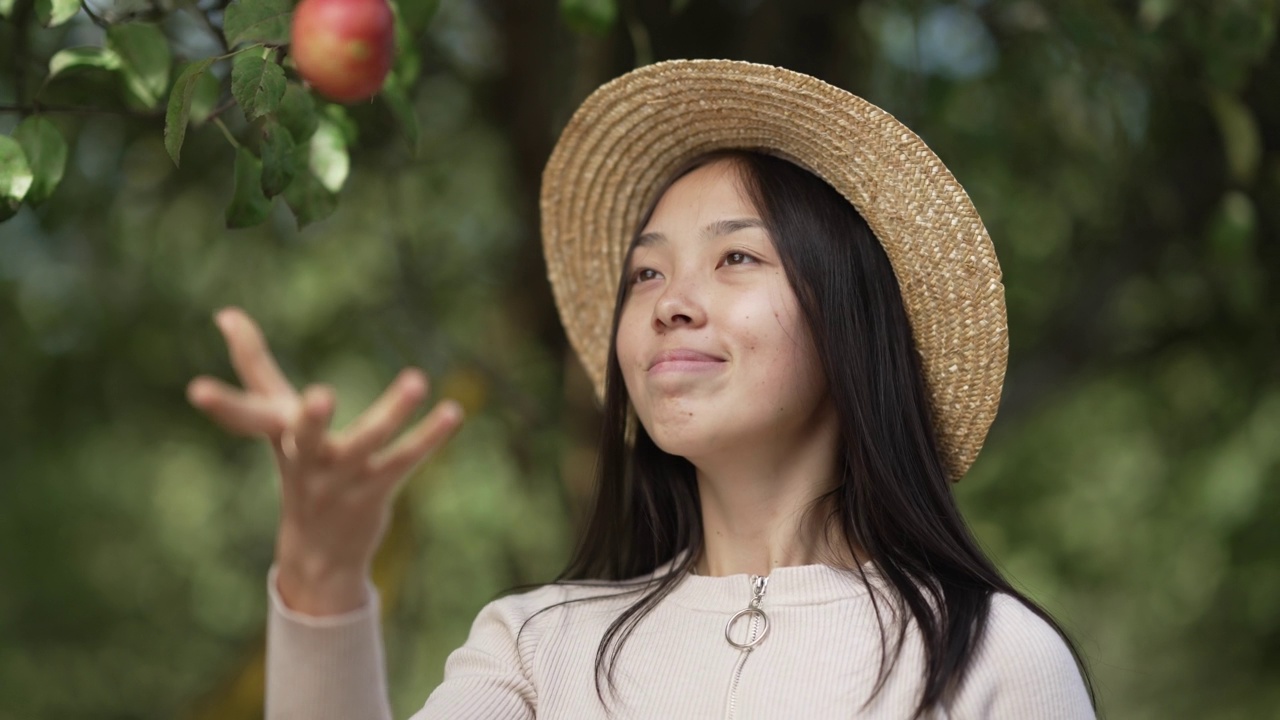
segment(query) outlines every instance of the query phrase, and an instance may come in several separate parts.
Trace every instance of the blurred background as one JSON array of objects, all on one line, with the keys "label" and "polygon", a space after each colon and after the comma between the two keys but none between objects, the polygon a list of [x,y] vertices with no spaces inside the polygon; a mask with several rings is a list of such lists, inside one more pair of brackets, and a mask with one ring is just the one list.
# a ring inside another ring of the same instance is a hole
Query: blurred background
[{"label": "blurred background", "polygon": [[[1014,581],[1059,617],[1087,654],[1107,718],[1268,718],[1280,707],[1280,231],[1280,4],[1274,0],[956,0],[445,0],[405,2],[401,70],[416,134],[388,102],[351,106],[343,120],[351,166],[333,213],[301,229],[282,202],[256,227],[227,230],[234,150],[211,123],[189,129],[180,169],[165,155],[162,115],[108,102],[110,77],[68,78],[59,97],[80,109],[46,113],[70,142],[64,180],[48,201],[0,223],[0,720],[260,718],[265,584],[278,508],[273,466],[265,445],[227,436],[185,403],[184,384],[200,372],[233,378],[211,312],[234,303],[257,317],[292,379],[335,385],[340,425],[371,401],[405,364],[426,368],[440,396],[458,397],[471,416],[457,439],[406,485],[379,563],[395,715],[406,718],[423,703],[480,607],[508,586],[551,579],[566,561],[589,486],[597,412],[588,384],[559,327],[540,252],[536,202],[541,168],[568,115],[593,87],[640,64],[676,57],[723,57],[773,63],[816,75],[883,106],[921,134],[964,184],[988,224],[1006,276],[1012,350],[1003,406],[981,458],[956,491],[981,540]],[[61,26],[45,29],[23,12],[34,0],[0,0],[0,134],[9,134],[27,112],[32,82],[58,48],[102,42],[102,18],[160,20],[179,57],[203,57],[223,1],[99,0]],[[222,117],[233,135],[247,128],[234,110]]]}]

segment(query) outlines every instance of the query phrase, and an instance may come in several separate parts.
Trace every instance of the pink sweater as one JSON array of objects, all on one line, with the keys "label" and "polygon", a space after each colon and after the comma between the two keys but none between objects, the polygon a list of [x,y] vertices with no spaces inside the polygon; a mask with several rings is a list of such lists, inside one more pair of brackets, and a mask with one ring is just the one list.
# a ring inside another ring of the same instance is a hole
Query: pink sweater
[{"label": "pink sweater", "polygon": [[[753,599],[750,576],[687,577],[641,623],[622,650],[615,674],[618,692],[608,715],[596,696],[594,665],[597,646],[607,626],[635,596],[574,603],[542,613],[521,628],[534,612],[565,599],[609,594],[617,585],[551,586],[493,601],[478,614],[467,642],[448,657],[443,680],[411,720],[494,720],[628,718],[811,719],[860,717],[900,720],[909,717],[922,687],[923,652],[918,635],[910,630],[898,664],[874,702],[864,707],[878,676],[881,638],[868,590],[850,573],[820,565],[777,568],[769,577],[759,605],[769,619],[770,630],[749,653],[727,643],[724,623]],[[390,720],[388,703],[376,590],[367,606],[339,617],[315,618],[289,611],[276,591],[274,569],[268,582],[271,605],[268,626],[266,719],[271,720]],[[953,719],[1070,719],[1094,717],[1082,679],[1068,649],[1052,628],[1009,596],[996,595],[986,635],[966,679],[946,709],[931,717]],[[743,641],[752,629],[749,618],[735,628]]]}]

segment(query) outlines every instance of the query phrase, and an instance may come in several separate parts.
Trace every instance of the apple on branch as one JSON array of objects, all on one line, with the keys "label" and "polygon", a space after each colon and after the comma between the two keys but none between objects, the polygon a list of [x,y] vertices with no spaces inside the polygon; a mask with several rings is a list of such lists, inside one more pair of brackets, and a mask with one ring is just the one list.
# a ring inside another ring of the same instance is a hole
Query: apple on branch
[{"label": "apple on branch", "polygon": [[393,13],[386,0],[303,0],[295,7],[291,27],[291,54],[300,75],[321,94],[334,101],[348,103],[366,100],[379,92],[393,63],[395,47]]}]

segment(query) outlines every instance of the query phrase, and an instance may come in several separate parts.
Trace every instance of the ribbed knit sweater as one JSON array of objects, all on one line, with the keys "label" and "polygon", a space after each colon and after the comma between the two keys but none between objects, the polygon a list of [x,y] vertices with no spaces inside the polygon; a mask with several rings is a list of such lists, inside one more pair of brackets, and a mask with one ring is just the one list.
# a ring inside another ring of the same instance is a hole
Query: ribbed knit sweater
[{"label": "ribbed knit sweater", "polygon": [[[880,670],[881,636],[869,589],[852,573],[819,564],[774,569],[758,605],[768,618],[769,630],[750,651],[733,648],[726,639],[726,622],[753,598],[753,579],[745,574],[721,577],[688,576],[640,623],[621,651],[615,673],[616,689],[608,713],[596,695],[595,651],[607,627],[636,596],[603,597],[618,592],[619,584],[584,586],[551,585],[491,602],[481,610],[464,645],[448,657],[442,682],[411,720],[631,719],[715,718],[728,720],[858,718],[902,720],[911,716],[923,686],[923,645],[910,623],[899,660],[880,692],[871,698]],[[317,618],[290,611],[276,591],[274,569],[269,577],[266,719],[271,720],[390,719],[376,589],[364,607],[340,616]],[[928,717],[949,719],[1071,719],[1095,717],[1079,672],[1068,647],[1050,626],[1009,595],[995,595],[987,630],[969,672],[946,706]],[[759,620],[746,617],[734,626],[734,639],[743,642],[763,630]],[[567,599],[597,598],[563,605],[535,615],[538,611]],[[882,614],[891,606],[880,601]]]}]

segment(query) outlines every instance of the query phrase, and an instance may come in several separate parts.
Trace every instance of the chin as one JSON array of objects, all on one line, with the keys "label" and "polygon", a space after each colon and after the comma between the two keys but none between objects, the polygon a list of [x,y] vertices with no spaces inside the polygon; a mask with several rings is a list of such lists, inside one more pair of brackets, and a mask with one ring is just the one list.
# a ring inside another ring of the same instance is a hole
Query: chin
[{"label": "chin", "polygon": [[646,431],[657,447],[666,453],[692,460],[721,450],[725,442],[736,435],[732,432],[726,432],[727,424],[723,420],[705,416],[693,417],[685,414],[667,421],[652,421],[643,423]]},{"label": "chin", "polygon": [[686,412],[678,412],[660,413],[657,418],[650,413],[637,413],[637,417],[645,431],[657,447],[666,453],[683,456],[692,448],[700,444],[695,440],[701,434],[700,429],[691,414]]},{"label": "chin", "polygon": [[648,431],[650,437],[656,446],[664,452],[671,455],[688,458],[695,453],[701,444],[695,441],[691,441],[689,437],[676,434]]}]

